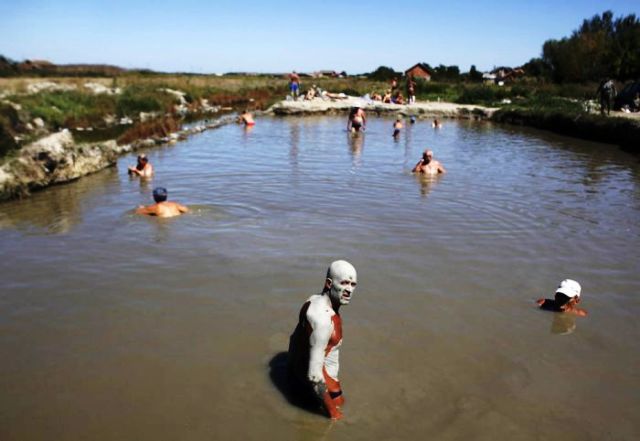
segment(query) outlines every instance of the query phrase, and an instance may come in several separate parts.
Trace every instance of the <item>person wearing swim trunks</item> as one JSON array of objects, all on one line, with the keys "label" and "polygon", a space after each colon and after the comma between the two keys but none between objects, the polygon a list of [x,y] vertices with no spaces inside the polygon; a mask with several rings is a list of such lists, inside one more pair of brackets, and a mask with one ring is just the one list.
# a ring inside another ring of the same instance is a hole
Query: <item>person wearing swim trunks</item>
[{"label": "person wearing swim trunks", "polygon": [[240,123],[244,123],[245,127],[250,127],[255,125],[255,120],[254,122],[253,116],[246,108],[238,118],[238,122]]},{"label": "person wearing swim trunks", "polygon": [[145,154],[140,154],[137,158],[137,162],[136,166],[132,166],[128,167],[128,173],[131,175],[137,175],[144,178],[150,178],[153,174],[153,169],[152,165],[148,161],[148,159]]},{"label": "person wearing swim trunks", "polygon": [[366,115],[363,109],[359,107],[354,107],[351,111],[348,121],[347,127],[347,131],[355,132],[364,131],[366,127]]},{"label": "person wearing swim trunks", "polygon": [[581,287],[579,283],[571,279],[565,279],[560,284],[556,290],[554,299],[538,299],[536,303],[539,305],[540,309],[556,312],[566,313],[584,317],[587,316],[587,311],[577,306],[581,299]]},{"label": "person wearing swim trunks", "polygon": [[168,217],[173,217],[189,211],[187,207],[175,202],[171,202],[167,201],[168,193],[166,189],[162,187],[158,187],[153,190],[153,196],[155,204],[147,206],[139,206],[136,211],[137,214],[156,216],[165,218]]},{"label": "person wearing swim trunks", "polygon": [[290,91],[291,95],[295,98],[297,98],[299,94],[299,90],[300,80],[299,76],[296,72],[295,69],[289,76],[289,83]]},{"label": "person wearing swim trunks", "polygon": [[427,175],[434,175],[442,173],[446,173],[446,171],[442,165],[439,161],[433,159],[433,154],[432,150],[426,149],[423,153],[422,157],[415,166],[412,170],[413,173],[419,173]]},{"label": "person wearing swim trunks", "polygon": [[340,260],[330,263],[322,292],[312,296],[304,303],[300,311],[298,323],[290,338],[288,357],[288,370],[290,379],[293,385],[305,391],[320,403],[330,418],[336,420],[341,419],[343,415],[340,409],[344,403],[344,397],[338,377],[339,365],[339,349],[342,343],[342,321],[339,312],[340,307],[349,304],[357,283],[356,269],[348,262]]},{"label": "person wearing swim trunks", "polygon": [[403,127],[402,121],[400,117],[398,117],[393,126],[394,129],[393,134],[394,139],[400,135],[400,132]]}]

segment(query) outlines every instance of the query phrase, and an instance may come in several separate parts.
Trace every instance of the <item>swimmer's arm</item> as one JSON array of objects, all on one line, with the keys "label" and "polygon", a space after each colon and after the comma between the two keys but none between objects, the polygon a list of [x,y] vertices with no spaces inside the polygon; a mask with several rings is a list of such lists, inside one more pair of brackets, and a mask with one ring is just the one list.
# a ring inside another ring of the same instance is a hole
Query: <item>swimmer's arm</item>
[{"label": "swimmer's arm", "polygon": [[325,350],[328,344],[333,329],[333,325],[329,314],[312,311],[316,308],[309,308],[307,314],[307,318],[313,330],[310,336],[310,355],[308,377],[314,392],[332,419],[339,419],[343,416],[336,406],[328,391],[324,377],[323,371],[325,358]]},{"label": "swimmer's arm", "polygon": [[157,210],[155,205],[151,205],[153,206],[139,206],[136,210],[136,214],[149,215],[157,215]]},{"label": "swimmer's arm", "polygon": [[542,298],[541,298],[536,301],[537,305],[541,306],[545,303],[546,299]]},{"label": "swimmer's arm", "polygon": [[417,164],[416,164],[412,170],[413,173],[419,172],[423,162],[423,159],[420,159]]},{"label": "swimmer's arm", "polygon": [[438,172],[440,173],[444,173],[442,174],[446,173],[446,169],[440,164],[438,166]]},{"label": "swimmer's arm", "polygon": [[182,213],[186,213],[189,212],[189,208],[185,206],[180,204],[176,204],[177,209]]}]

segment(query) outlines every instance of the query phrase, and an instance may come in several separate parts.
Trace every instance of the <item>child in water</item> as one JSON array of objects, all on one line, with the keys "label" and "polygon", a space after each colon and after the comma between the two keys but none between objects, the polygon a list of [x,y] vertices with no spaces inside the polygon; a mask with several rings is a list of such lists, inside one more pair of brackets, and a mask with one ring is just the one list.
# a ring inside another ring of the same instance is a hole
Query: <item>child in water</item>
[{"label": "child in water", "polygon": [[556,312],[568,313],[583,317],[587,315],[587,311],[576,306],[580,301],[581,287],[579,283],[570,279],[565,279],[560,284],[556,290],[554,299],[539,299],[537,302],[541,309]]},{"label": "child in water", "polygon": [[394,130],[393,135],[394,138],[398,137],[400,134],[400,132],[403,127],[402,121],[400,117],[398,117],[393,126]]}]

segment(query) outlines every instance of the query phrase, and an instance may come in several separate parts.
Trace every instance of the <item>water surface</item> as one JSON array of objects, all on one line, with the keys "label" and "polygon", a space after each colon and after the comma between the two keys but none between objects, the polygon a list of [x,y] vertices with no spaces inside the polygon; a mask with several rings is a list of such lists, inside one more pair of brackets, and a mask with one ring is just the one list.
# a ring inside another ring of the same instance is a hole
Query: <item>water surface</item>
[{"label": "water surface", "polygon": [[[234,125],[197,135],[180,144],[147,151],[157,174],[151,183],[127,177],[126,166],[135,163],[134,155],[120,159],[118,166],[69,184],[50,188],[24,200],[0,204],[0,278],[0,436],[1,440],[252,439],[350,440],[405,439],[633,440],[640,436],[640,321],[640,237],[640,167],[637,159],[609,146],[549,135],[538,131],[468,122],[447,122],[440,131],[423,122],[407,127],[396,142],[392,137],[392,120],[371,118],[366,134],[355,138],[345,132],[345,120],[338,117],[308,117],[297,119],[261,119],[251,132]],[[335,424],[290,404],[281,391],[282,356],[302,302],[321,289],[327,265],[338,257],[351,261],[359,272],[359,285],[351,304],[342,311],[345,337],[341,359],[341,377],[346,397],[345,420]],[[535,309],[535,298],[552,295],[557,282],[570,276],[583,285],[583,305],[591,315],[573,320]],[[131,213],[137,205],[151,203],[151,189],[166,185],[170,199],[192,206],[192,214],[172,219],[141,218]],[[424,180],[409,173],[427,145],[449,171],[445,176]]]}]

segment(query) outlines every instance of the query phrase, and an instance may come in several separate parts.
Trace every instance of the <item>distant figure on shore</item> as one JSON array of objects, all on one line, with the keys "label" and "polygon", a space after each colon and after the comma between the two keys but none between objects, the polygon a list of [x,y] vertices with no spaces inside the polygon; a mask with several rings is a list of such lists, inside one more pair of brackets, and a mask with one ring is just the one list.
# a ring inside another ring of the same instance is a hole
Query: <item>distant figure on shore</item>
[{"label": "distant figure on shore", "polygon": [[555,312],[568,313],[583,317],[587,315],[587,311],[576,306],[581,301],[581,287],[579,283],[574,280],[568,279],[564,279],[560,284],[556,290],[554,299],[538,299],[537,302],[541,309]]},{"label": "distant figure on shore", "polygon": [[391,135],[395,138],[399,137],[401,130],[403,127],[403,125],[401,117],[398,117],[393,125],[393,130],[394,128],[393,135]]},{"label": "distant figure on shore", "polygon": [[406,89],[408,100],[408,104],[412,104],[415,103],[415,88],[416,84],[414,80],[412,75],[409,75],[408,79],[407,77]]},{"label": "distant figure on shore", "polygon": [[393,93],[398,86],[398,81],[397,77],[394,77],[391,81],[391,89]]},{"label": "distant figure on shore", "polygon": [[255,120],[254,122],[253,115],[247,110],[249,109],[245,109],[241,115],[239,115],[237,122],[240,123],[244,123],[245,127],[250,127],[255,125]]},{"label": "distant figure on shore", "polygon": [[317,86],[314,84],[307,91],[304,97],[304,100],[312,100],[317,96],[319,95],[318,91],[316,89]]},{"label": "distant figure on shore", "polygon": [[311,296],[303,305],[299,314],[298,324],[290,337],[288,356],[288,367],[289,379],[296,392],[313,397],[320,403],[330,418],[336,420],[341,419],[343,415],[340,409],[344,403],[344,397],[338,377],[339,369],[339,348],[342,343],[342,321],[339,312],[340,307],[349,304],[357,283],[356,269],[347,261],[339,260],[331,263],[328,269],[322,292]]},{"label": "distant figure on shore", "polygon": [[137,158],[137,162],[136,166],[132,166],[128,167],[128,173],[131,175],[137,175],[144,178],[148,178],[152,176],[154,172],[152,165],[148,161],[148,159],[145,154],[140,154]]},{"label": "distant figure on shore", "polygon": [[432,150],[427,149],[423,152],[423,156],[418,162],[415,166],[412,171],[414,173],[421,173],[427,175],[435,175],[441,173],[446,173],[446,171],[439,161],[433,159],[433,154]]},{"label": "distant figure on shore", "polygon": [[412,115],[410,118],[410,124],[415,124],[416,122],[416,117]]},{"label": "distant figure on shore", "polygon": [[353,107],[350,113],[348,120],[347,126],[347,130],[355,133],[356,132],[364,131],[366,127],[366,115],[363,109],[359,107]]},{"label": "distant figure on shore", "polygon": [[612,102],[616,95],[616,91],[614,83],[611,79],[607,79],[602,81],[598,88],[596,93],[598,94],[600,103],[600,107],[601,115],[605,115],[605,108],[606,106],[608,116],[610,114],[611,106]]},{"label": "distant figure on shore", "polygon": [[372,101],[382,101],[382,95],[374,91],[373,91],[370,96]]},{"label": "distant figure on shore", "polygon": [[432,123],[432,127],[435,128],[440,128],[442,127],[442,123],[436,118],[435,118]]},{"label": "distant figure on shore", "polygon": [[397,90],[391,99],[391,102],[395,104],[400,104],[400,105],[404,104],[404,99],[400,91],[401,90]]},{"label": "distant figure on shore", "polygon": [[175,202],[171,202],[167,201],[168,194],[166,189],[162,187],[158,187],[153,190],[153,196],[155,204],[147,206],[139,206],[136,211],[137,214],[156,216],[165,218],[177,216],[181,214],[189,211],[187,207]]},{"label": "distant figure on shore", "polygon": [[382,102],[385,103],[391,103],[392,101],[392,99],[391,90],[387,90],[383,96],[382,98]]},{"label": "distant figure on shore", "polygon": [[291,96],[295,99],[298,97],[299,93],[300,80],[299,76],[296,72],[295,69],[289,76],[289,84]]}]

